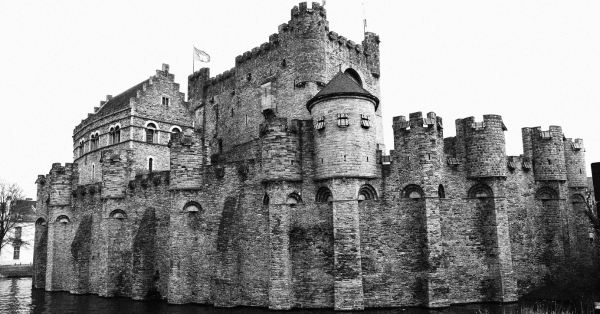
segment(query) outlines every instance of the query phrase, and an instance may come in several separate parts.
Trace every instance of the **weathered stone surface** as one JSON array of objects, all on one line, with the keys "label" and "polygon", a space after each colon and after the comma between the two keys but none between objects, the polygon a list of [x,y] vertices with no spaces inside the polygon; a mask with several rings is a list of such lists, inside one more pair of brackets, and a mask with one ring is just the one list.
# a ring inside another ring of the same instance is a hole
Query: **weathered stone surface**
[{"label": "weathered stone surface", "polygon": [[[379,36],[367,32],[360,46],[329,30],[325,9],[315,3],[292,8],[290,21],[269,37],[269,41],[236,57],[234,68],[212,78],[206,67],[188,76],[190,101],[186,102],[166,64],[153,76],[121,94],[111,98],[73,130],[75,164],[53,164],[50,174],[38,177],[37,207],[40,215],[36,228],[33,287],[54,291],[130,297],[139,300],[161,298],[176,304],[191,303],[212,304],[219,307],[258,306],[274,309],[317,308],[356,310],[371,307],[421,306],[438,307],[464,302],[511,301],[539,286],[558,265],[588,266],[598,255],[598,246],[589,243],[586,217],[581,214],[586,179],[582,140],[564,140],[561,128],[553,126],[543,137],[540,128],[523,128],[523,156],[505,156],[504,123],[499,115],[487,115],[479,123],[471,117],[456,120],[456,137],[443,138],[443,120],[434,113],[417,113],[393,118],[394,147],[389,156],[384,152],[379,97]],[[342,70],[352,88],[323,98],[315,97]],[[120,126],[120,140],[115,142],[111,127]],[[157,136],[147,130],[151,122],[157,130]],[[89,141],[98,134],[98,145]]]}]

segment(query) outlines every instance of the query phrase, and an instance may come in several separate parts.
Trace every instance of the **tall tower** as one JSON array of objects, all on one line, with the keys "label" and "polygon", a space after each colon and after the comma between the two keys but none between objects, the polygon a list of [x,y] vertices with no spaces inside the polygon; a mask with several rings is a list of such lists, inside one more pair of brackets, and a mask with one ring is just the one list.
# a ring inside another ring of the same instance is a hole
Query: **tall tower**
[{"label": "tall tower", "polygon": [[318,94],[308,101],[307,108],[313,117],[315,126],[314,145],[315,180],[324,181],[329,185],[333,198],[334,258],[334,301],[336,310],[355,310],[364,308],[364,294],[362,282],[358,197],[361,186],[367,180],[379,177],[376,159],[376,130],[372,122],[380,100],[368,92],[346,74],[339,72]]}]

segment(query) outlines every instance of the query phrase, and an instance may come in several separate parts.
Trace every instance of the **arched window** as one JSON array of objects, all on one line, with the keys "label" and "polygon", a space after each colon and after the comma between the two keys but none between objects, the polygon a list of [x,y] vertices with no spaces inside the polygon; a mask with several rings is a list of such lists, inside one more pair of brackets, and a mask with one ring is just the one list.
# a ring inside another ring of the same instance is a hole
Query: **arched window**
[{"label": "arched window", "polygon": [[70,220],[66,215],[61,215],[57,217],[56,222],[63,224],[67,224],[71,221]]},{"label": "arched window", "polygon": [[126,219],[127,217],[126,213],[123,210],[119,209],[115,209],[117,210],[113,210],[110,214],[109,217],[115,219],[120,219],[118,220]]},{"label": "arched window", "polygon": [[120,143],[120,137],[121,131],[120,126],[116,126],[114,130],[113,137],[113,144]]},{"label": "arched window", "polygon": [[111,145],[114,144],[114,135],[115,129],[112,125],[109,129],[109,143],[107,144]]},{"label": "arched window", "polygon": [[488,185],[480,183],[475,185],[469,190],[468,195],[469,198],[484,198],[493,197],[493,191]]},{"label": "arched window", "polygon": [[573,194],[571,197],[571,203],[577,204],[581,203],[585,203],[586,202],[584,196],[580,194]]},{"label": "arched window", "polygon": [[181,129],[178,127],[172,127],[171,132],[170,139],[173,140],[176,136],[174,135],[179,135],[181,133]]},{"label": "arched window", "polygon": [[438,196],[439,198],[443,198],[447,197],[445,195],[445,189],[443,185],[441,183],[438,187]]},{"label": "arched window", "polygon": [[151,157],[149,158],[148,159],[148,170],[149,172],[153,172],[153,158]]},{"label": "arched window", "polygon": [[551,200],[558,199],[558,193],[553,188],[546,186],[544,187],[540,187],[536,192],[536,198],[542,200]]},{"label": "arched window", "polygon": [[39,218],[37,219],[35,224],[39,226],[46,226],[47,224],[45,219],[43,218]]},{"label": "arched window", "polygon": [[375,189],[370,185],[366,184],[360,187],[358,194],[358,199],[359,201],[370,200],[376,200],[377,198],[377,193]]},{"label": "arched window", "polygon": [[91,137],[91,150],[94,150],[98,148],[98,134],[92,134]]},{"label": "arched window", "polygon": [[326,187],[322,187],[317,190],[315,201],[318,203],[324,203],[331,202],[333,201],[333,197],[332,193],[330,189]]},{"label": "arched window", "polygon": [[184,211],[191,212],[189,213],[194,213],[202,211],[202,208],[200,204],[196,202],[192,201],[190,201],[184,205]]},{"label": "arched window", "polygon": [[289,194],[285,203],[291,206],[294,206],[298,204],[302,203],[302,199],[301,199],[300,195],[294,192],[294,193]]},{"label": "arched window", "polygon": [[353,69],[351,68],[347,68],[344,73],[354,81],[360,86],[362,87],[363,86],[362,81],[359,74]]},{"label": "arched window", "polygon": [[158,141],[158,134],[156,125],[153,123],[148,123],[146,127],[146,142],[151,143],[157,143]]},{"label": "arched window", "polygon": [[267,193],[265,193],[263,197],[263,204],[264,206],[268,206],[270,202],[270,199]]},{"label": "arched window", "polygon": [[78,157],[79,157],[83,156],[84,152],[84,141],[82,138],[79,143],[78,152]]},{"label": "arched window", "polygon": [[420,186],[414,184],[410,184],[405,187],[402,194],[404,198],[408,198],[417,199],[421,198],[424,196],[424,192]]}]

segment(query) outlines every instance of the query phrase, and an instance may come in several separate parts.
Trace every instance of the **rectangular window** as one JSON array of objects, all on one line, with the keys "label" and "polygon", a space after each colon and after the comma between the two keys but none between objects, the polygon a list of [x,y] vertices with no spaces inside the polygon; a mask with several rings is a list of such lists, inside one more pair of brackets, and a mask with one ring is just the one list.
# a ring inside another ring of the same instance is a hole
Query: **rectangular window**
[{"label": "rectangular window", "polygon": [[171,100],[167,97],[162,97],[162,105],[166,106],[167,108],[169,105],[169,101]]},{"label": "rectangular window", "polygon": [[15,239],[20,240],[22,235],[22,227],[15,227]]},{"label": "rectangular window", "polygon": [[583,148],[583,144],[580,142],[573,142],[572,145],[573,150],[581,150]]},{"label": "rectangular window", "polygon": [[20,258],[20,246],[15,246],[14,248],[13,255],[13,259],[15,260],[19,260]]},{"label": "rectangular window", "polygon": [[150,129],[147,129],[146,132],[146,142],[151,143],[153,143],[154,137],[154,130]]},{"label": "rectangular window", "polygon": [[325,128],[324,122],[325,118],[323,115],[322,117],[318,118],[317,122],[315,126],[316,131],[317,130],[321,130]]},{"label": "rectangular window", "polygon": [[349,126],[348,115],[347,113],[342,113],[338,114],[338,127],[342,127],[344,128]]},{"label": "rectangular window", "polygon": [[273,101],[272,89],[271,82],[268,82],[261,85],[261,107],[263,111],[267,109],[273,109],[274,106]]},{"label": "rectangular window", "polygon": [[370,118],[368,115],[361,114],[361,127],[365,128],[369,128],[371,127]]}]

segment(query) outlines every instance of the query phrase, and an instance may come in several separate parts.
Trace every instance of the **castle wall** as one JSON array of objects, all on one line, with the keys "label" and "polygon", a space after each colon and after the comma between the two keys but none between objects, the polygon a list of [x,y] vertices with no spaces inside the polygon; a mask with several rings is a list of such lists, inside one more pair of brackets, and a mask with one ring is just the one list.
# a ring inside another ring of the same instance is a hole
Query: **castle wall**
[{"label": "castle wall", "polygon": [[[442,118],[431,112],[424,116],[421,112],[394,118],[394,150],[384,157],[380,105],[376,110],[371,101],[355,97],[329,98],[308,111],[304,105],[340,71],[355,70],[364,89],[379,97],[379,37],[369,32],[359,45],[329,30],[325,9],[316,3],[292,8],[291,20],[269,37],[269,41],[236,58],[234,68],[211,79],[206,67],[189,76],[189,104],[185,100],[166,65],[152,77],[105,103],[74,129],[75,148],[85,138],[87,151],[72,164],[54,164],[48,176],[38,176],[38,221],[35,240],[34,287],[80,294],[91,293],[106,297],[121,296],[138,300],[163,299],[175,304],[192,303],[211,304],[218,307],[259,306],[277,310],[296,308],[330,308],[353,311],[369,307],[425,306],[439,307],[468,302],[509,302],[541,285],[562,265],[589,267],[598,251],[587,239],[588,220],[582,213],[585,172],[580,170],[585,163],[581,140],[563,139],[561,128],[552,126],[547,134],[536,128],[523,128],[524,155],[505,157],[503,120],[498,115],[485,115],[482,124],[471,118],[456,120],[457,136],[444,139]],[[107,127],[121,122],[121,144],[107,146]],[[146,143],[145,126],[151,120],[160,129],[157,143]],[[89,136],[100,130],[100,148],[89,152]],[[337,113],[348,113],[349,127],[339,128]],[[370,129],[361,127],[361,113],[372,116]],[[314,129],[322,115],[325,119],[325,130]],[[179,126],[183,132],[171,138],[171,127]],[[148,158],[153,157],[153,172],[148,171]],[[170,99],[168,108],[162,101],[163,95]]]}]

